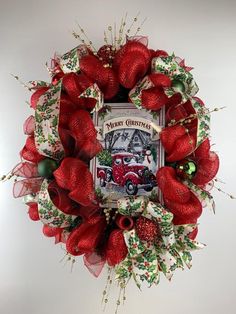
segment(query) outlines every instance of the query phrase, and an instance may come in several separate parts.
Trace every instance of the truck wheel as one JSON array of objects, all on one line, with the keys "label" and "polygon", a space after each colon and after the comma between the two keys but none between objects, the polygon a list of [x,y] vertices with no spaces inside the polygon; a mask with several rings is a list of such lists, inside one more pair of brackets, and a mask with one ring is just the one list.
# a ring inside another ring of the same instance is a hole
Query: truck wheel
[{"label": "truck wheel", "polygon": [[148,192],[149,192],[153,190],[153,189],[152,185],[151,187],[147,187],[143,189]]},{"label": "truck wheel", "polygon": [[112,172],[109,168],[106,173],[106,181],[109,182],[112,180]]},{"label": "truck wheel", "polygon": [[104,178],[100,177],[100,185],[101,187],[105,187],[106,186],[106,182]]},{"label": "truck wheel", "polygon": [[130,180],[129,179],[126,183],[126,191],[128,195],[136,195],[138,191],[138,189],[137,185],[136,185]]}]

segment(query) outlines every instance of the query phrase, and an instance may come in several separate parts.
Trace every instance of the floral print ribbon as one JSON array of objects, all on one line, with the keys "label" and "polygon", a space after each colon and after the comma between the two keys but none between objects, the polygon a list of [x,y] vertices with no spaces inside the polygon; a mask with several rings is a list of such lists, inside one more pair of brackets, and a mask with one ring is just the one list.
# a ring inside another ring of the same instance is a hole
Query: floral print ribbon
[{"label": "floral print ribbon", "polygon": [[189,235],[196,229],[197,225],[184,225],[174,226],[172,222],[173,217],[172,213],[168,212],[162,205],[152,202],[146,196],[137,196],[135,197],[126,197],[118,200],[118,212],[123,215],[138,217],[142,216],[157,223],[160,233],[154,241],[144,241],[139,238],[135,228],[131,230],[125,230],[123,234],[128,250],[128,254],[125,260],[116,266],[116,275],[119,280],[128,280],[132,275],[138,287],[141,286],[140,281],[145,281],[150,285],[159,283],[160,275],[160,270],[170,280],[176,268],[183,268],[185,263],[190,268],[192,259],[190,251],[200,249],[205,246],[197,241],[189,239]]}]

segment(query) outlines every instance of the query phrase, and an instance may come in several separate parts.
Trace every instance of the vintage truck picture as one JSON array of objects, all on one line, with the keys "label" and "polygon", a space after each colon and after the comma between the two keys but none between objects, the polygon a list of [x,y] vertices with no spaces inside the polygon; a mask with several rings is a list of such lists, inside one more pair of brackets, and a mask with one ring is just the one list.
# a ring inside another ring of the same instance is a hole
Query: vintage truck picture
[{"label": "vintage truck picture", "polygon": [[118,186],[125,188],[125,192],[129,195],[136,195],[140,189],[144,189],[146,191],[151,191],[156,184],[155,176],[149,168],[138,160],[138,157],[131,153],[117,153],[112,155],[112,163],[111,167],[102,165],[97,167],[97,179],[99,177],[100,187],[106,187],[107,184],[111,182]]},{"label": "vintage truck picture", "polygon": [[110,104],[109,110],[105,114],[99,115],[99,112],[94,115],[94,121],[98,132],[97,137],[100,141],[104,149],[94,158],[91,164],[91,171],[96,185],[95,188],[99,190],[102,195],[114,198],[114,202],[118,198],[128,195],[142,195],[157,192],[157,187],[155,175],[158,168],[163,165],[164,158],[159,139],[159,136],[152,126],[151,121],[157,125],[163,125],[163,118],[162,113],[154,117],[148,112],[139,110],[131,104]]}]

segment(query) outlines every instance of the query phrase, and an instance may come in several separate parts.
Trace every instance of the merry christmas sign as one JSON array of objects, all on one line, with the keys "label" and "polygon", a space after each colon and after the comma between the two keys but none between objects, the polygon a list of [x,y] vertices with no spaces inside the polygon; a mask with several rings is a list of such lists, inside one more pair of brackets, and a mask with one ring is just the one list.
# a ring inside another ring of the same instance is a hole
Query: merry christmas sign
[{"label": "merry christmas sign", "polygon": [[96,189],[104,196],[109,198],[109,202],[115,203],[116,200],[125,195],[135,195],[158,194],[158,190],[155,178],[155,174],[160,167],[164,165],[164,157],[159,135],[154,127],[164,126],[164,114],[163,110],[157,113],[151,113],[145,110],[141,111],[133,105],[129,103],[114,103],[107,105],[105,110],[94,113],[94,123],[98,132],[97,138],[103,146],[103,150],[91,161],[91,169],[93,176]]}]

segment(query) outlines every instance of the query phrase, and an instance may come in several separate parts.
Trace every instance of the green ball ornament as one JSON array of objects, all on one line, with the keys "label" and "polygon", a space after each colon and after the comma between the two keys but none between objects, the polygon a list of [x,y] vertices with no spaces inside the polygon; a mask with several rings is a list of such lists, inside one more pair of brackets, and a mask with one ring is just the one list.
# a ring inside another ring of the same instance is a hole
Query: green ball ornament
[{"label": "green ball ornament", "polygon": [[172,81],[172,85],[171,83],[172,88],[173,88],[181,92],[185,92],[185,86],[184,84],[181,80],[175,79],[173,80]]},{"label": "green ball ornament", "polygon": [[194,161],[190,160],[183,160],[181,163],[176,166],[177,174],[181,177],[187,179],[192,179],[195,175],[197,171],[197,166]]},{"label": "green ball ornament", "polygon": [[38,165],[38,172],[41,177],[48,178],[52,178],[53,174],[53,172],[57,169],[59,165],[58,165],[57,161],[54,160],[49,158],[45,158],[45,159],[39,162]]},{"label": "green ball ornament", "polygon": [[185,163],[184,166],[184,171],[188,176],[189,178],[193,178],[197,171],[197,167],[195,163],[193,161],[189,161]]}]

